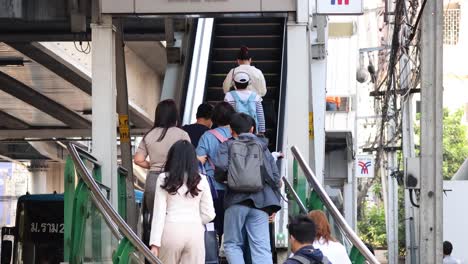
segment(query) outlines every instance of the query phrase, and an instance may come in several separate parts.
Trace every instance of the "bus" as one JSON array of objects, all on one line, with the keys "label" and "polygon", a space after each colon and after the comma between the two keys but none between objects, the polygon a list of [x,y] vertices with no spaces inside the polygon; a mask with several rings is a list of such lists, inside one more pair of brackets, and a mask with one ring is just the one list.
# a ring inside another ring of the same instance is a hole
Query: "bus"
[{"label": "bus", "polygon": [[2,228],[2,245],[1,264],[5,263],[44,264],[42,263],[57,264],[63,262],[64,256],[64,194],[39,194],[35,195],[27,194],[20,197],[17,204],[16,227]]}]

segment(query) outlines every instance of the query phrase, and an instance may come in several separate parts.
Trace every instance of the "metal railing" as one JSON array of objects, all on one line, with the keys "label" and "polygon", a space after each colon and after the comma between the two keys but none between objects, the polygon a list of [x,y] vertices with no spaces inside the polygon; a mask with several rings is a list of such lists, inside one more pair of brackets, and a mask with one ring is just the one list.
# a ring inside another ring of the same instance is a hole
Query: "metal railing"
[{"label": "metal railing", "polygon": [[[92,157],[88,152],[76,147],[76,145],[72,143],[68,143],[67,147],[76,169],[84,182],[91,192],[91,196],[94,203],[111,229],[113,233],[119,232],[115,229],[115,225],[121,233],[122,233],[139,252],[141,252],[148,261],[153,264],[164,264],[156,257],[155,257],[147,247],[132,230],[124,220],[112,207],[112,206],[100,190],[100,186],[94,179],[80,157],[81,156]],[[116,237],[120,238],[123,236],[118,236]]]},{"label": "metal railing", "polygon": [[296,192],[291,184],[287,179],[286,177],[282,177],[282,179],[284,183],[287,190],[292,197],[298,205],[300,210],[303,212],[301,213],[307,214],[308,212],[307,208],[306,207]]},{"label": "metal railing", "polygon": [[314,173],[308,164],[304,159],[296,146],[292,146],[291,150],[294,157],[303,171],[307,180],[311,186],[317,193],[324,204],[326,208],[330,213],[340,229],[351,242],[359,251],[366,259],[369,263],[374,264],[379,264],[379,262],[376,258],[348,224],[328,195],[322,186],[319,182]]}]

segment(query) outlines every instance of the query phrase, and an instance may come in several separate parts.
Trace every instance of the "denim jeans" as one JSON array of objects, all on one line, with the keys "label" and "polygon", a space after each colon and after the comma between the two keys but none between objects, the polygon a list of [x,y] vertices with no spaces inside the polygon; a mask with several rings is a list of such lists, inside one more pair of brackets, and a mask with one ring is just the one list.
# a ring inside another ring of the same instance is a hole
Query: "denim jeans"
[{"label": "denim jeans", "polygon": [[[261,210],[242,205],[232,205],[225,211],[224,226],[224,248],[227,259],[230,264],[244,264],[243,248],[247,237],[252,260],[255,260],[255,264],[272,264],[272,257],[270,245],[268,214]],[[242,231],[245,227],[245,233]]]}]

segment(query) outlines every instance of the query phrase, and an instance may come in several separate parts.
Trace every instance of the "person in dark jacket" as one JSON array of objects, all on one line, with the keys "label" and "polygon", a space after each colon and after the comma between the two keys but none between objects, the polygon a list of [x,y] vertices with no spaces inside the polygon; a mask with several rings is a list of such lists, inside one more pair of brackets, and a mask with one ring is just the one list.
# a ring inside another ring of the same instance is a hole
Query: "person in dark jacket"
[{"label": "person in dark jacket", "polygon": [[316,228],[314,222],[308,217],[304,215],[299,215],[291,218],[288,226],[288,231],[290,235],[290,241],[291,249],[294,255],[286,260],[283,264],[331,264],[328,260],[319,249],[315,249],[312,244],[313,244],[316,234]]},{"label": "person in dark jacket", "polygon": [[232,134],[234,139],[227,141],[220,145],[217,156],[214,161],[217,170],[217,174],[222,176],[217,178],[218,181],[226,181],[225,174],[218,174],[219,171],[226,172],[228,168],[229,154],[230,145],[236,140],[254,140],[262,146],[263,150],[265,172],[264,176],[270,179],[260,191],[253,193],[235,192],[227,188],[225,193],[224,204],[226,209],[224,219],[224,248],[227,259],[229,263],[245,263],[243,252],[243,248],[248,240],[251,258],[257,264],[272,264],[272,256],[270,247],[269,230],[269,216],[281,209],[280,203],[279,188],[281,185],[281,179],[277,167],[265,141],[257,137],[253,133],[254,125],[251,118],[247,114],[241,113],[236,113],[231,117],[230,126]]},{"label": "person in dark jacket", "polygon": [[187,132],[190,138],[191,142],[195,148],[198,146],[198,143],[202,135],[211,128],[213,124],[212,119],[213,110],[213,106],[207,103],[202,103],[204,104],[199,105],[197,109],[196,118],[197,119],[196,123],[183,126],[182,129]]}]

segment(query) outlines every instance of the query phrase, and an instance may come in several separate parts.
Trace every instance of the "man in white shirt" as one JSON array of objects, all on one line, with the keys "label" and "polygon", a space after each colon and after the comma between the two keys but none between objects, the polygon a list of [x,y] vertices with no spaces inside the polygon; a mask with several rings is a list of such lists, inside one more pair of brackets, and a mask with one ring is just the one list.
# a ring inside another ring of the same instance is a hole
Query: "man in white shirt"
[{"label": "man in white shirt", "polygon": [[452,244],[448,241],[444,241],[443,244],[443,264],[461,264],[460,260],[457,259],[452,256],[451,255],[453,248]]}]

